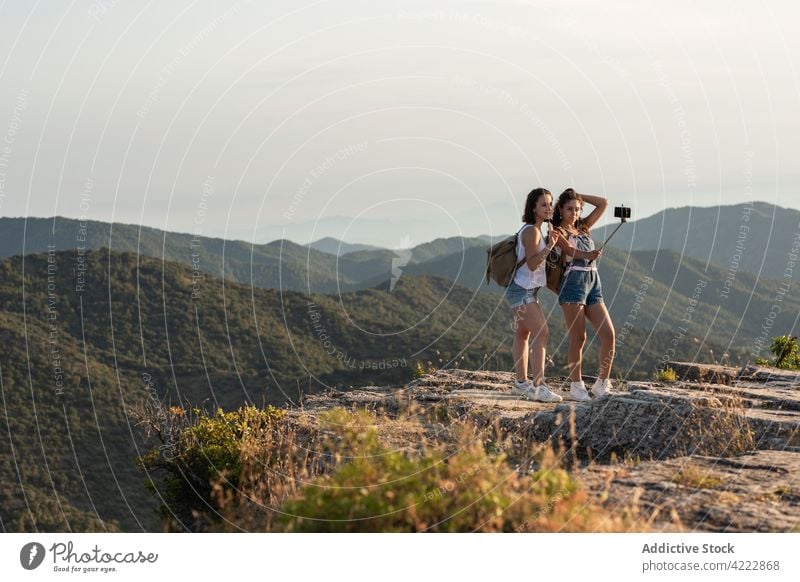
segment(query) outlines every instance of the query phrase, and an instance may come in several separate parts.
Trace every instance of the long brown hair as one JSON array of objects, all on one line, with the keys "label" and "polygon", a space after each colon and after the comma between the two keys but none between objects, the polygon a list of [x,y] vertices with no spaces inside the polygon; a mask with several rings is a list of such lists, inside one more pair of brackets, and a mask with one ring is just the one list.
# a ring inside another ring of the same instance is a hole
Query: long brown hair
[{"label": "long brown hair", "polygon": [[[553,225],[557,227],[561,226],[563,219],[561,212],[562,207],[571,200],[577,200],[582,211],[584,204],[583,198],[572,188],[568,188],[562,192],[554,209],[553,218]],[[580,232],[587,234],[589,233],[589,229],[580,216],[575,223],[575,228]]]},{"label": "long brown hair", "polygon": [[539,198],[544,195],[548,195],[553,196],[549,190],[540,187],[532,190],[527,196],[522,217],[522,221],[529,224],[535,224],[535,209]]}]

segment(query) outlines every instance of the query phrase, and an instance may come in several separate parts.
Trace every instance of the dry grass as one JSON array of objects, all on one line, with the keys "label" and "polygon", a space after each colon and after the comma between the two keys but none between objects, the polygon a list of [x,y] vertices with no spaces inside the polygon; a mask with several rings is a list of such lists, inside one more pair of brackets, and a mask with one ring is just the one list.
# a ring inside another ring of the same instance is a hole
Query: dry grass
[{"label": "dry grass", "polygon": [[[167,434],[179,444],[175,457],[151,459],[150,467],[162,469],[171,485],[159,490],[173,492],[164,511],[191,517],[192,529],[207,531],[573,531],[646,531],[649,525],[638,515],[636,502],[610,512],[595,495],[583,490],[566,467],[574,461],[568,451],[555,452],[547,446],[530,449],[524,463],[509,454],[515,447],[495,424],[479,424],[456,412],[400,405],[392,413],[336,408],[320,414],[288,413],[243,430],[229,430],[243,418],[240,412],[226,413],[217,418],[198,416],[177,421],[171,413],[150,417],[149,427],[158,434]],[[197,482],[211,469],[207,494],[192,497],[190,488],[176,486],[178,474]],[[215,466],[219,457],[208,456],[212,444],[226,450],[225,467]],[[202,440],[210,434],[221,437],[212,443]],[[194,428],[205,425],[202,435]],[[220,430],[220,418],[228,420]]]},{"label": "dry grass", "polygon": [[741,497],[732,492],[728,491],[722,491],[719,495],[717,499],[718,503],[726,505],[736,505],[742,502]]},{"label": "dry grass", "polygon": [[680,456],[698,454],[725,457],[735,456],[755,449],[755,439],[754,432],[747,421],[742,399],[734,395],[718,395],[710,396],[714,402],[700,414],[699,410],[691,412],[681,426],[680,435],[681,446],[676,451]]},{"label": "dry grass", "polygon": [[671,481],[683,486],[696,489],[714,489],[719,487],[723,484],[723,480],[718,476],[714,475],[710,472],[692,464],[687,464],[677,473],[672,477]]}]

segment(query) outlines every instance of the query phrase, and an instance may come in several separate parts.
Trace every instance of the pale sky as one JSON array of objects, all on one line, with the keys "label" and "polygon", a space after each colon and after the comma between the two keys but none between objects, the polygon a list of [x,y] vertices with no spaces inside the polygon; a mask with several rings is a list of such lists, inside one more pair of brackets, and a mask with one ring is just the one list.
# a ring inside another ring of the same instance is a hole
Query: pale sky
[{"label": "pale sky", "polygon": [[800,9],[795,2],[555,2],[436,0],[212,2],[103,0],[74,2],[13,0],[0,4],[0,216],[53,216],[83,217],[262,242],[286,236],[302,242],[330,235],[353,241],[390,245],[405,236],[415,244],[441,236],[513,233],[527,192],[540,184],[557,193],[569,186],[630,205],[639,218],[673,206],[730,204],[755,199],[798,209],[800,177],[800,39],[795,31]]}]

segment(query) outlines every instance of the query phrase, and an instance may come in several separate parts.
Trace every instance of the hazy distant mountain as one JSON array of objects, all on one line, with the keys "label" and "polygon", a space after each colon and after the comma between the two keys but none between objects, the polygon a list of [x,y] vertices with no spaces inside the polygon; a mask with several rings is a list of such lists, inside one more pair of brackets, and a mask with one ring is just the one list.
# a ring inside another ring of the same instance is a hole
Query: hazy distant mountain
[{"label": "hazy distant mountain", "polygon": [[51,246],[58,251],[85,247],[86,251],[108,248],[181,263],[204,273],[257,287],[316,292],[338,292],[364,288],[390,279],[393,268],[442,256],[461,249],[484,244],[480,239],[439,239],[409,248],[393,250],[379,248],[352,250],[340,256],[286,240],[278,240],[257,246],[241,241],[196,236],[134,225],[89,221],[82,223],[76,219],[58,218],[0,218],[0,259],[14,255],[46,252]]},{"label": "hazy distant mountain", "polygon": [[246,242],[196,236],[125,224],[112,224],[95,221],[80,222],[76,219],[56,218],[0,218],[0,258],[26,253],[46,252],[51,244],[55,250],[66,250],[84,247],[88,251],[106,247],[116,251],[134,252],[145,256],[179,262],[200,272],[258,287],[322,291],[333,291],[351,288],[365,277],[389,270],[387,258],[386,266],[376,264],[371,272],[363,261],[339,260],[334,256],[287,241],[276,241],[262,245],[252,245]]},{"label": "hazy distant mountain", "polygon": [[380,248],[372,245],[348,243],[331,237],[326,237],[303,246],[305,246],[330,254],[340,256],[357,251],[366,250],[378,250]]},{"label": "hazy distant mountain", "polygon": [[[800,211],[776,206],[763,202],[726,206],[670,208],[649,217],[629,222],[620,229],[609,244],[624,250],[671,250],[702,261],[716,264],[729,273],[747,272],[773,278],[782,278],[791,260],[788,254],[800,252]],[[615,225],[611,224],[604,229],[597,229],[596,239],[602,241]]]},{"label": "hazy distant mountain", "polygon": [[513,233],[519,224],[525,197],[518,200],[490,204],[483,207],[465,207],[461,205],[451,208],[437,208],[424,204],[419,207],[419,213],[415,215],[384,218],[337,216],[327,216],[283,224],[269,225],[257,228],[253,238],[253,230],[231,231],[231,235],[250,240],[254,238],[258,243],[284,238],[304,245],[321,238],[329,237],[354,243],[373,245],[385,248],[414,246],[434,238],[453,238],[463,236],[470,236],[474,233]]},{"label": "hazy distant mountain", "polygon": [[[90,221],[84,224],[72,219],[2,218],[0,222],[0,258],[24,252],[43,252],[52,244],[58,250],[74,248],[79,245],[97,249],[110,246],[113,250],[139,252],[144,255],[177,261],[203,272],[256,287],[331,293],[362,289],[393,281],[403,274],[421,274],[448,277],[469,288],[478,289],[483,277],[488,235],[472,238],[451,237],[393,250],[378,248],[355,250],[359,245],[342,244],[347,253],[340,256],[284,240],[261,245],[168,232],[146,227]],[[637,252],[658,246],[697,259],[705,270],[707,263],[722,285],[731,286],[745,274],[761,271],[761,277],[782,278],[791,259],[790,254],[799,234],[800,212],[760,203],[742,206],[673,209],[624,225],[610,244],[622,250],[615,260],[607,253],[606,263],[645,260]],[[594,234],[596,241],[603,240],[607,231],[600,227]],[[340,240],[322,239],[319,243],[338,247]],[[692,224],[685,246],[686,224]],[[660,253],[654,253],[651,260],[657,260]],[[653,264],[641,266],[652,271]]]},{"label": "hazy distant mountain", "polygon": [[425,243],[413,247],[410,263],[421,263],[446,257],[456,253],[462,253],[470,249],[478,248],[485,251],[488,245],[482,238],[472,238],[452,237],[450,238],[441,238]]}]

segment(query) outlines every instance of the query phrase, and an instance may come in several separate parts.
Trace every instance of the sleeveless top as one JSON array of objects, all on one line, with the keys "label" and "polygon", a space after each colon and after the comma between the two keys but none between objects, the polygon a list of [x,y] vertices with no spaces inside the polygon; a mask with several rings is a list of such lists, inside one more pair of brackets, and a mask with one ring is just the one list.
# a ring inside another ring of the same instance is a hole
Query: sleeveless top
[{"label": "sleeveless top", "polygon": [[[518,285],[526,289],[531,289],[546,286],[545,260],[532,272],[526,262],[516,271],[513,281]],[[522,240],[522,232],[529,227],[536,227],[532,224],[525,224],[518,233],[517,244],[517,262],[521,261],[525,256],[525,249]],[[536,252],[540,252],[545,246],[544,236],[541,236],[538,248]]]},{"label": "sleeveless top", "polygon": [[[585,251],[590,251],[595,250],[594,240],[587,234],[581,233],[577,235],[569,235],[568,242],[578,250]],[[596,261],[591,262],[587,259],[572,258],[568,255],[566,259],[568,270],[588,271],[592,270],[596,270]]]}]

